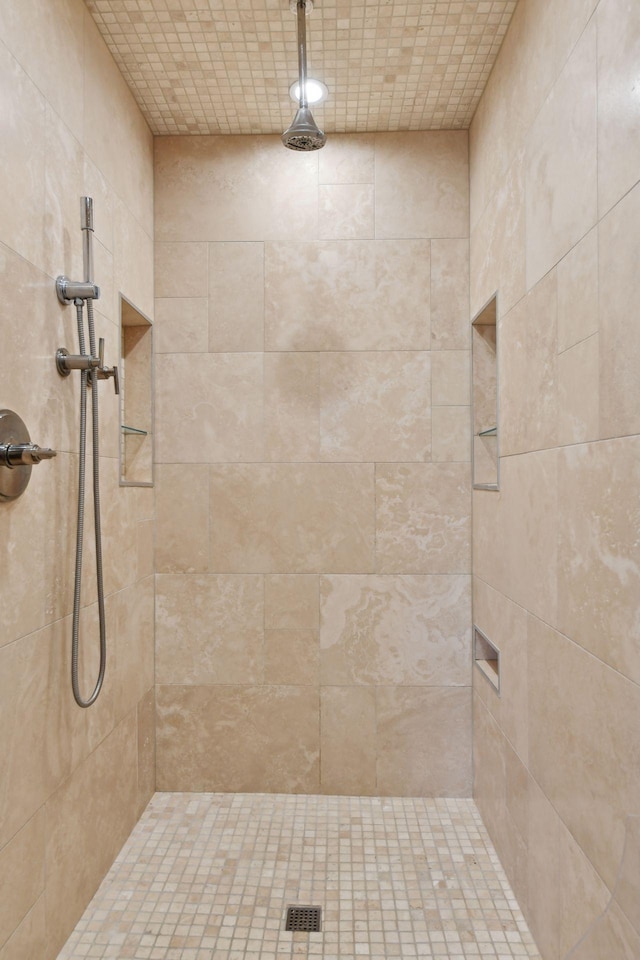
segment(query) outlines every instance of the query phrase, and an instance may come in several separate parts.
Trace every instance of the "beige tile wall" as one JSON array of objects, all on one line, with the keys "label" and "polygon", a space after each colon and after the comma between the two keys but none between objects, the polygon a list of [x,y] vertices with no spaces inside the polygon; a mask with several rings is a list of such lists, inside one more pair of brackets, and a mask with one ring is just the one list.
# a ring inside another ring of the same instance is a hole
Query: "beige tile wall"
[{"label": "beige tile wall", "polygon": [[474,314],[497,288],[499,295],[501,492],[476,492],[474,502],[474,619],[502,651],[502,697],[498,698],[476,671],[474,678],[475,795],[545,960],[628,960],[640,956],[640,835],[640,674],[637,663],[640,614],[640,326],[638,322],[640,225],[640,102],[636,85],[640,42],[640,6],[630,0],[521,0],[471,129],[471,307]]},{"label": "beige tile wall", "polygon": [[[95,202],[95,278],[103,292],[96,306],[98,334],[105,337],[107,363],[117,362],[119,291],[148,313],[153,312],[153,251],[152,138],[81,0],[26,0],[0,5],[0,93],[3,121],[0,156],[4,187],[0,192],[0,407],[14,409],[24,418],[35,442],[57,448],[57,458],[34,469],[29,489],[18,502],[0,504],[0,931],[1,960],[47,960],[56,956],[154,789],[153,608],[153,491],[118,487],[119,412],[110,383],[100,386],[103,519],[109,650],[105,688],[96,706],[84,712],[74,704],[70,683],[71,633],[78,447],[78,380],[61,380],[55,371],[54,351],[63,344],[76,353],[75,312],[58,304],[53,279],[59,274],[81,276],[80,195],[92,195]],[[96,676],[97,624],[93,551],[87,543],[84,583],[82,678],[85,692]]]},{"label": "beige tile wall", "polygon": [[157,610],[158,786],[170,790],[237,790],[351,794],[468,795],[470,788],[470,550],[467,136],[463,132],[334,136],[319,154],[288,153],[276,137],[157,138],[156,143],[156,272],[158,424]]}]

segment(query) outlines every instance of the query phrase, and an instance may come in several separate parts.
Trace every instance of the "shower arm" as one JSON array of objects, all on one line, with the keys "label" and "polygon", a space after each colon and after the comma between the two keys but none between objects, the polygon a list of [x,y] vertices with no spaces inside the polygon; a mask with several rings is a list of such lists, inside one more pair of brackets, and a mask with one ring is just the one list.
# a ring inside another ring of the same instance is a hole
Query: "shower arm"
[{"label": "shower arm", "polygon": [[306,88],[307,78],[306,41],[306,0],[297,0],[296,8],[297,10],[297,30],[298,52],[299,78],[299,104],[300,108],[308,107]]}]

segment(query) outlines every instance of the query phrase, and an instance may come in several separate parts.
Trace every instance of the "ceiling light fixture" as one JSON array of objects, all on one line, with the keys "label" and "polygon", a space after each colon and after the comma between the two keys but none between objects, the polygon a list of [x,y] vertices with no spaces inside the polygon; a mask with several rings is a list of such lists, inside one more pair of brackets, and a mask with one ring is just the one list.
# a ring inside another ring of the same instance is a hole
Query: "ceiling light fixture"
[{"label": "ceiling light fixture", "polygon": [[[312,78],[307,78],[306,85],[306,99],[309,104],[313,104],[320,103],[326,100],[328,96],[328,89],[326,85],[320,81]],[[290,97],[294,102],[299,103],[300,97],[299,93],[300,89],[300,82],[297,80],[290,85],[289,92]]]},{"label": "ceiling light fixture", "polygon": [[312,10],[312,0],[297,0],[295,7],[297,16],[298,59],[299,69],[299,88],[301,92],[299,100],[299,108],[290,127],[282,135],[281,139],[286,148],[301,151],[310,151],[322,148],[326,142],[326,135],[316,125],[308,105],[307,92],[306,35],[305,15],[307,10]]}]

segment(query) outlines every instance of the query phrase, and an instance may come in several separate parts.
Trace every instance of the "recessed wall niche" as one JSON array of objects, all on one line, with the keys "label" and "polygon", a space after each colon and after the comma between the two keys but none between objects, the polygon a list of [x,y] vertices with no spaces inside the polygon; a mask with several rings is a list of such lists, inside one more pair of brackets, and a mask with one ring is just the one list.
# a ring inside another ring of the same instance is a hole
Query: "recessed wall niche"
[{"label": "recessed wall niche", "polygon": [[153,486],[153,369],[152,322],[121,294],[120,296],[121,353],[120,366],[120,410],[121,414],[120,461],[120,484],[134,486]]},{"label": "recessed wall niche", "polygon": [[499,444],[498,401],[497,334],[497,293],[489,301],[472,321],[472,353],[473,485],[475,489],[499,490]]}]

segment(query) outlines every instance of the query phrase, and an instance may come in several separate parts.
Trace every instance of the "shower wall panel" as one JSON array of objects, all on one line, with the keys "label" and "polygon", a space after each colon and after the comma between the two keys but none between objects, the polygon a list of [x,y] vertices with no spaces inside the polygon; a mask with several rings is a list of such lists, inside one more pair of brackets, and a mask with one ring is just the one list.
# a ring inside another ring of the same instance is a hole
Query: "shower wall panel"
[{"label": "shower wall panel", "polygon": [[637,76],[640,53],[640,5],[623,0],[556,3],[551,0],[521,0],[471,128],[471,314],[498,289],[501,462],[501,492],[474,491],[474,621],[501,649],[501,699],[477,672],[474,678],[475,796],[545,960],[640,957],[640,829],[640,671],[638,665],[640,617],[640,327],[637,307],[640,296],[640,105]]},{"label": "shower wall panel", "polygon": [[158,787],[167,790],[269,791],[377,795],[469,795],[471,746],[468,203],[468,135],[456,132],[332,136],[318,154],[284,150],[278,137],[172,137],[156,139],[157,483],[157,633]]},{"label": "shower wall panel", "polygon": [[[110,381],[100,385],[102,512],[109,653],[105,685],[96,706],[84,711],[74,704],[71,687],[71,638],[78,459],[79,377],[59,378],[54,361],[55,350],[63,344],[76,353],[75,309],[58,304],[54,281],[58,273],[81,279],[80,196],[91,195],[95,202],[95,279],[103,293],[96,305],[96,331],[106,339],[106,362],[117,363],[119,340],[117,295],[120,290],[148,314],[153,310],[153,251],[152,138],[82,1],[0,3],[0,95],[2,106],[0,221],[0,407],[15,409],[25,421],[35,442],[58,449],[58,457],[33,469],[30,485],[21,499],[0,506],[0,958],[55,958],[154,790],[153,645],[153,491],[118,487],[119,407]],[[87,542],[81,626],[82,692],[90,692],[96,679],[98,635],[93,551]],[[87,541],[92,539],[92,516],[87,516]]]}]

